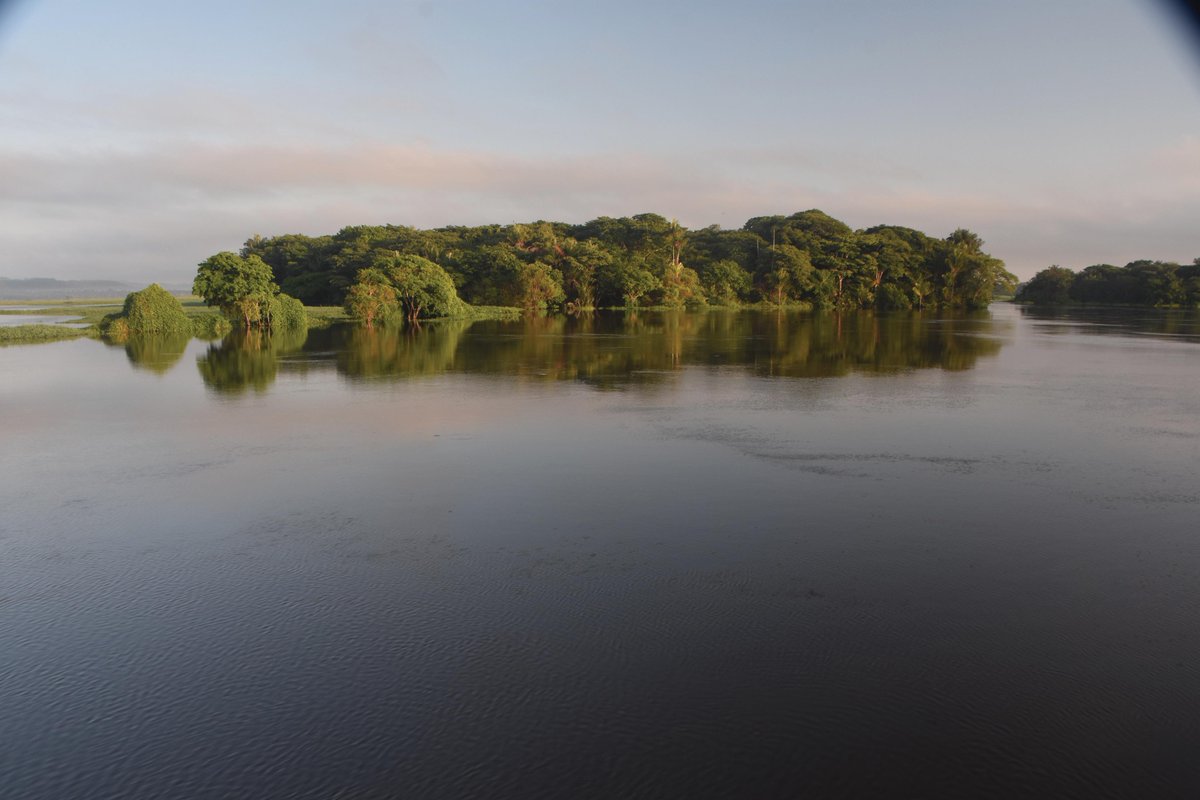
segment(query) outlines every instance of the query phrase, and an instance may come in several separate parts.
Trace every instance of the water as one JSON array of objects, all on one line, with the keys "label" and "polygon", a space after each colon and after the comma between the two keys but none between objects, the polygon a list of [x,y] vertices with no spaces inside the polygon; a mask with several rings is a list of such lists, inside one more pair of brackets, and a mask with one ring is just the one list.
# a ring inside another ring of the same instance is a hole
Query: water
[{"label": "water", "polygon": [[346,328],[218,343],[157,341],[114,347],[88,340],[0,349],[0,795],[25,798],[230,797],[624,797],[965,796],[1192,797],[1200,783],[1200,485],[1200,319],[1184,312],[1031,313],[1002,305],[968,318],[721,314],[435,325],[414,333]]},{"label": "water", "polygon": [[0,327],[9,327],[40,324],[45,325],[64,325],[65,327],[80,328],[88,327],[88,323],[77,322],[79,315],[18,314],[0,314]]}]

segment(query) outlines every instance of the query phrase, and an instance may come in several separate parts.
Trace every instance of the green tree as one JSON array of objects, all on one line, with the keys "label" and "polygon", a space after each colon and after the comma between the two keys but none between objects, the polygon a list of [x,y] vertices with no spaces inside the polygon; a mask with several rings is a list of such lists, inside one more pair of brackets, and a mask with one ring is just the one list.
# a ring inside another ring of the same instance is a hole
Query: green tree
[{"label": "green tree", "polygon": [[524,308],[532,310],[542,310],[561,304],[565,298],[565,294],[562,283],[562,273],[540,260],[522,264],[519,270],[519,278],[521,294],[521,304]]},{"label": "green tree", "polygon": [[274,283],[271,269],[257,254],[244,258],[232,252],[221,252],[200,263],[193,285],[193,292],[205,300],[206,305],[218,307],[232,321],[239,321],[247,328],[269,324],[269,320],[264,320],[270,300],[278,291],[278,286]]},{"label": "green tree", "polygon": [[269,238],[256,235],[246,241],[240,253],[243,259],[255,254],[270,266],[275,280],[283,292],[296,297],[306,304],[335,304],[339,302],[338,290],[331,281],[332,276],[329,270],[329,260],[334,251],[334,240],[332,236],[310,237],[299,234],[286,234]]},{"label": "green tree", "polygon": [[1075,279],[1075,274],[1069,269],[1053,265],[1036,274],[1032,279],[1018,290],[1015,299],[1018,302],[1040,305],[1062,305],[1070,302],[1070,289]]},{"label": "green tree", "polygon": [[605,284],[611,288],[626,306],[636,306],[641,298],[660,287],[662,283],[655,275],[643,266],[640,259],[622,259],[614,262],[604,276]]},{"label": "green tree", "polygon": [[1191,265],[1184,265],[1179,268],[1177,275],[1184,293],[1184,304],[1192,308],[1200,306],[1200,258],[1196,258]]},{"label": "green tree", "polygon": [[1147,306],[1174,306],[1182,304],[1185,296],[1185,290],[1179,279],[1178,272],[1179,268],[1177,264],[1166,262],[1141,260],[1126,264],[1125,271],[1132,276],[1134,288],[1131,303]]},{"label": "green tree", "polygon": [[763,296],[778,305],[809,297],[816,278],[813,265],[809,253],[789,244],[778,244],[765,250],[760,260],[760,270],[758,280]]},{"label": "green tree", "polygon": [[937,250],[933,263],[934,272],[940,284],[942,306],[948,307],[985,308],[990,302],[997,283],[1003,280],[1007,274],[1003,262],[990,256],[982,251],[983,241],[978,235],[966,229],[960,228],[951,233]]},{"label": "green tree", "polygon": [[1104,304],[1129,303],[1133,294],[1133,278],[1130,274],[1118,267],[1106,264],[1098,264],[1086,267],[1075,276],[1069,290],[1069,299],[1083,303],[1099,303]]},{"label": "green tree", "polygon": [[420,256],[393,254],[378,256],[374,265],[386,275],[406,317],[412,323],[421,318],[454,316],[462,314],[467,306],[459,299],[453,280],[442,267]]},{"label": "green tree", "polygon": [[586,309],[595,307],[597,300],[597,286],[599,273],[612,263],[612,254],[594,241],[577,242],[572,239],[565,249],[559,268],[563,276],[563,286],[566,298],[575,308]]},{"label": "green tree", "polygon": [[398,307],[398,300],[395,289],[386,274],[378,268],[368,268],[358,271],[356,283],[351,286],[347,294],[344,306],[347,313],[351,316],[362,320],[369,329],[377,319],[387,319]]},{"label": "green tree", "polygon": [[736,305],[748,294],[751,287],[751,275],[733,259],[721,259],[709,262],[699,271],[701,284],[710,302],[725,305]]}]

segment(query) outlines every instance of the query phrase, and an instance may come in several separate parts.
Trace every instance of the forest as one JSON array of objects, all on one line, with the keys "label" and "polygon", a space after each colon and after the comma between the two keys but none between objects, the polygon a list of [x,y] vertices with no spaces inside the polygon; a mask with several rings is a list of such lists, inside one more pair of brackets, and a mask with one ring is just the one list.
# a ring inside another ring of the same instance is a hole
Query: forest
[{"label": "forest", "polygon": [[1077,273],[1070,269],[1055,265],[1041,271],[1019,289],[1015,298],[1016,302],[1043,305],[1091,304],[1160,307],[1200,307],[1200,258],[1196,258],[1191,265],[1182,265],[1171,262],[1140,260],[1128,263],[1123,268],[1103,263],[1087,267]]},{"label": "forest", "polygon": [[[668,307],[762,304],[834,309],[985,308],[997,292],[1012,293],[1018,281],[999,260],[985,253],[980,236],[960,228],[942,240],[907,227],[882,225],[859,231],[816,209],[789,215],[754,217],[737,230],[712,226],[693,231],[654,212],[619,218],[601,217],[582,224],[540,221],[522,224],[444,227],[425,230],[400,225],[352,226],[326,236],[291,234],[247,239],[238,258],[268,266],[280,291],[309,305],[345,305],[356,316],[370,320],[390,305],[402,307],[408,317],[434,316],[461,301],[473,305],[555,310],[613,307]],[[429,289],[420,297],[414,286]]]}]

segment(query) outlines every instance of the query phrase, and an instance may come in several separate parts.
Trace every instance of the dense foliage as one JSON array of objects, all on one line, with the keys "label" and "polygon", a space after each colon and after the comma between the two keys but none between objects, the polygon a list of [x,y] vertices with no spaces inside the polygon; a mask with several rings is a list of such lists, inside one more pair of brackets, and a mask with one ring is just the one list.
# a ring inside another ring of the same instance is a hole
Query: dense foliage
[{"label": "dense foliage", "polygon": [[123,340],[132,335],[150,335],[191,336],[192,324],[179,299],[157,284],[152,284],[142,290],[128,294],[125,299],[122,311],[105,317],[100,324],[101,332],[108,337]]},{"label": "dense foliage", "polygon": [[206,305],[218,307],[227,318],[245,328],[304,328],[308,322],[301,300],[282,293],[274,281],[271,267],[255,254],[240,255],[227,251],[213,255],[200,264],[193,285],[193,292],[205,300]]},{"label": "dense foliage", "polygon": [[1087,267],[1078,273],[1056,265],[1041,271],[1018,291],[1015,301],[1040,305],[1089,304],[1113,304],[1160,307],[1200,307],[1200,257],[1189,265],[1147,260],[1134,261],[1123,267],[1101,264]]},{"label": "dense foliage", "polygon": [[345,306],[347,313],[362,320],[370,327],[376,319],[385,319],[400,311],[408,322],[415,322],[422,318],[463,316],[468,306],[458,297],[454,282],[446,271],[436,264],[419,256],[403,255],[395,252],[378,255],[372,267],[359,271],[356,282],[347,292]]},{"label": "dense foliage", "polygon": [[267,305],[266,315],[267,327],[276,330],[306,330],[308,326],[308,319],[306,310],[302,302],[298,299],[283,293],[277,293],[270,298]]},{"label": "dense foliage", "polygon": [[[544,308],[763,303],[831,308],[969,308],[986,306],[997,288],[1011,291],[1017,282],[1000,261],[983,252],[981,238],[962,228],[941,240],[909,228],[885,225],[857,231],[818,210],[810,210],[787,216],[756,217],[736,231],[713,226],[693,231],[654,213],[618,218],[603,217],[578,225],[554,222],[469,227],[455,226],[426,230],[394,225],[346,227],[334,235],[312,237],[296,234],[248,239],[239,256],[229,253],[215,255],[222,265],[231,258],[268,267],[267,283],[276,280],[283,290],[309,304],[345,305],[363,320],[385,316],[390,303],[399,302],[412,314],[400,291],[393,301],[386,288],[400,288],[387,259],[417,258],[446,272],[460,298],[471,304]],[[425,304],[419,316],[436,316]]]},{"label": "dense foliage", "polygon": [[229,333],[232,329],[231,323],[224,315],[208,313],[192,315],[192,336],[204,340],[220,339]]}]

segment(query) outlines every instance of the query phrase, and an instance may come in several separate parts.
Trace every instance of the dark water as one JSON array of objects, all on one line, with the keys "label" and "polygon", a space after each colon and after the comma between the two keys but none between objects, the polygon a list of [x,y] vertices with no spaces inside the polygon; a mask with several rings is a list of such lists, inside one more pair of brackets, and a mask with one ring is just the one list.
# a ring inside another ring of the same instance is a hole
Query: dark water
[{"label": "dark water", "polygon": [[346,328],[218,343],[155,341],[112,347],[86,340],[0,350],[0,796],[24,798],[736,797],[1197,797],[1200,778],[1200,321],[1194,313],[1139,312],[1042,315],[1002,306],[968,318],[719,314],[435,325],[416,333]]}]

